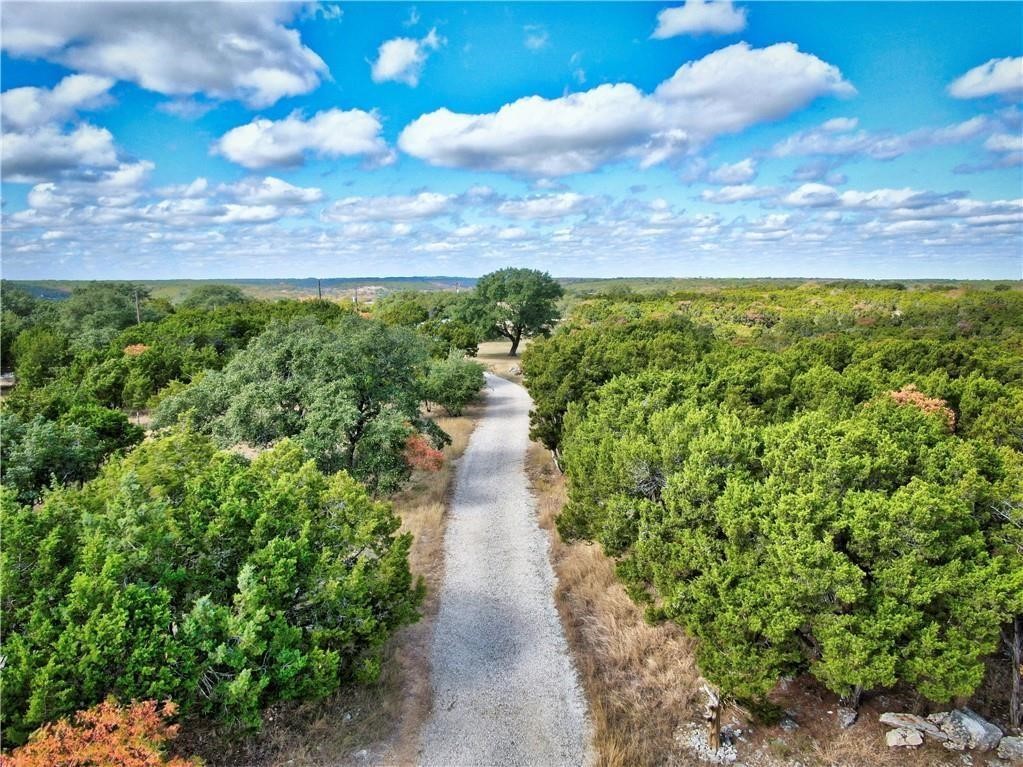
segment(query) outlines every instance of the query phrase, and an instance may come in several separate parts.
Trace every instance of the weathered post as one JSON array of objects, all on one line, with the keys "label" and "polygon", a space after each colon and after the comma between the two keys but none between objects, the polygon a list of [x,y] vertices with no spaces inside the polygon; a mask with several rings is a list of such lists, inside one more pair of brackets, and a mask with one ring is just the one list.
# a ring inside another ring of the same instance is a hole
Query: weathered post
[{"label": "weathered post", "polygon": [[721,706],[720,697],[717,692],[712,689],[710,685],[705,682],[702,686],[707,697],[707,702],[704,714],[704,718],[707,723],[708,731],[708,743],[713,752],[717,752],[721,747]]}]

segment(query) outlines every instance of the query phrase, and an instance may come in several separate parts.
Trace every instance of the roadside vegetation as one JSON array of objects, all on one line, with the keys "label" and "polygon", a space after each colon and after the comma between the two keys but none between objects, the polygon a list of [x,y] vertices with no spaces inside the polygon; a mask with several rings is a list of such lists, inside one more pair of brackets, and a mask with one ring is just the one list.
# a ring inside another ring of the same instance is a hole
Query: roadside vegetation
[{"label": "roadside vegetation", "polygon": [[[609,589],[592,585],[600,566],[579,567],[584,556],[572,541],[597,541],[632,600],[652,623],[673,625],[692,640],[692,652],[678,644],[678,669],[691,662],[733,708],[765,727],[786,716],[778,691],[798,680],[809,680],[852,709],[873,698],[908,695],[916,710],[969,700],[1008,732],[1019,730],[1018,619],[1023,610],[1023,364],[1023,295],[1018,291],[839,284],[724,288],[673,294],[596,296],[577,300],[568,319],[547,339],[535,340],[522,360],[526,383],[535,401],[532,434],[548,448],[567,479],[565,503],[555,519],[563,540],[563,604],[588,686],[597,685],[597,731],[606,709],[635,730],[614,726],[601,748],[605,764],[660,763],[679,745],[657,734],[656,694],[634,694],[666,656],[635,652],[631,682],[614,673],[617,643],[639,647],[638,629],[623,630]],[[693,721],[704,698],[693,682],[688,689]],[[624,732],[648,732],[630,746]]]},{"label": "roadside vegetation", "polygon": [[[154,764],[162,741],[177,732],[160,724],[167,717],[182,723],[178,737],[215,764],[242,752],[229,745],[265,726],[275,710],[293,713],[301,702],[332,701],[344,712],[344,699],[369,700],[400,661],[391,641],[398,630],[420,619],[429,575],[412,533],[435,543],[447,485],[425,482],[451,459],[451,438],[464,442],[470,420],[460,417],[483,386],[483,369],[470,355],[491,330],[489,318],[463,313],[465,320],[397,321],[380,306],[379,318],[350,302],[253,300],[231,286],[201,286],[175,306],[128,282],[78,285],[66,299],[39,298],[3,284],[3,364],[17,382],[2,402],[2,470],[3,748],[34,744],[12,753],[17,763],[31,763],[87,735],[94,722],[129,722],[132,701],[172,701],[151,716]],[[417,521],[419,501],[431,509]]]}]

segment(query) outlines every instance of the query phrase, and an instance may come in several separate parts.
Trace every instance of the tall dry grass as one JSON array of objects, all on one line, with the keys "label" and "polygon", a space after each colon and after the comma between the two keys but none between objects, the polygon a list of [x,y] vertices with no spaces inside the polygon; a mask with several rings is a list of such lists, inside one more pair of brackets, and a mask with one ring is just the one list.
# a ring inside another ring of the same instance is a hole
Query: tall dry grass
[{"label": "tall dry grass", "polygon": [[526,466],[538,504],[539,523],[550,531],[552,561],[558,577],[556,600],[589,703],[594,733],[595,764],[601,767],[625,767],[687,763],[674,740],[678,725],[700,715],[699,674],[695,665],[692,642],[674,624],[650,625],[616,579],[613,563],[595,544],[563,542],[554,528],[554,520],[566,501],[565,481],[541,446],[532,445]]}]

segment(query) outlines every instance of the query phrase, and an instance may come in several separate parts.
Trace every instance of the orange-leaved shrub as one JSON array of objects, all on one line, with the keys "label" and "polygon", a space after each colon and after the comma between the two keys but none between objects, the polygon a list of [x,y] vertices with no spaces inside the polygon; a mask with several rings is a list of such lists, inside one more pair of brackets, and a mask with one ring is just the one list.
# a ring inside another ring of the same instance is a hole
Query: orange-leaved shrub
[{"label": "orange-leaved shrub", "polygon": [[161,705],[154,701],[136,702],[123,706],[110,698],[104,702],[75,714],[72,722],[65,719],[44,725],[32,735],[28,743],[14,750],[10,756],[0,755],[0,767],[89,767],[93,765],[107,767],[195,767],[201,764],[200,760],[166,756],[165,743],[176,734],[178,727],[169,723],[177,709],[171,700]]}]

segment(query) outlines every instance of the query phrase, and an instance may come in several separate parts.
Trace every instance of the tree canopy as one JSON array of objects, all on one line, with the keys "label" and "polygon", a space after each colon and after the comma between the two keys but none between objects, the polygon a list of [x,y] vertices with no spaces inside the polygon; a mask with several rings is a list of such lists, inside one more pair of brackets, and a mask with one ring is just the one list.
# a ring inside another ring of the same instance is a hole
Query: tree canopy
[{"label": "tree canopy", "polygon": [[1023,610],[1023,550],[1018,543],[1023,515],[1023,423],[1019,417],[1023,380],[1018,353],[1023,304],[1017,294],[976,290],[949,296],[931,291],[842,285],[824,290],[806,286],[780,291],[749,288],[674,295],[620,295],[581,300],[557,332],[527,349],[523,366],[534,403],[533,434],[558,453],[569,482],[569,501],[557,522],[563,536],[596,540],[618,563],[619,576],[652,618],[675,621],[697,638],[700,670],[727,693],[743,700],[762,700],[781,677],[808,672],[841,696],[905,684],[937,703],[967,697],[979,687],[1002,635],[1011,635]]},{"label": "tree canopy", "polygon": [[406,560],[411,536],[397,534],[399,523],[387,504],[370,499],[363,487],[345,473],[322,474],[298,445],[286,439],[250,463],[236,454],[217,451],[207,437],[181,430],[139,445],[134,451],[105,465],[99,476],[79,489],[54,490],[37,509],[18,505],[7,488],[3,489],[2,521],[5,543],[0,559],[4,618],[4,737],[8,743],[20,743],[37,726],[113,695],[120,699],[173,699],[185,712],[214,717],[233,726],[256,726],[263,706],[275,700],[325,696],[346,680],[371,680],[379,671],[379,649],[396,628],[414,619],[423,589],[413,583]]},{"label": "tree canopy", "polygon": [[549,334],[560,315],[558,301],[563,295],[563,288],[547,273],[536,270],[517,268],[506,268],[485,275],[477,281],[474,299],[480,323],[489,330],[511,341],[510,356],[516,356],[521,338]]}]

